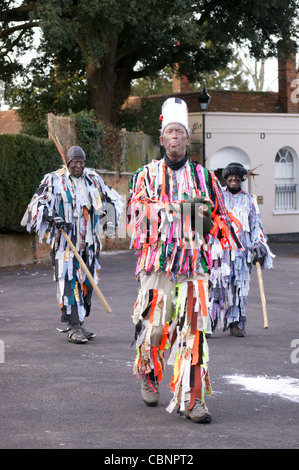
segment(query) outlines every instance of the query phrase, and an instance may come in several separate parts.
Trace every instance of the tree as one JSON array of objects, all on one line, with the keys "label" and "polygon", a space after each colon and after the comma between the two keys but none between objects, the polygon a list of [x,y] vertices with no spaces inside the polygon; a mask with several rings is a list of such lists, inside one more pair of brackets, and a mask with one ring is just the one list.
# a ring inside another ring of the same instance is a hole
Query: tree
[{"label": "tree", "polygon": [[104,121],[115,122],[121,106],[129,94],[132,80],[153,75],[165,67],[173,67],[175,63],[180,63],[182,71],[188,72],[191,81],[196,68],[213,69],[215,64],[224,65],[232,55],[229,48],[224,48],[223,39],[215,35],[214,42],[210,41],[209,50],[205,46],[205,36],[212,33],[208,23],[200,26],[201,20],[196,17],[192,1],[172,0],[121,0],[106,0],[83,1],[78,2],[50,0],[46,3],[38,2],[37,14],[40,18],[43,31],[49,49],[59,57],[58,46],[65,50],[68,43],[70,55],[74,47],[79,46],[85,63],[86,78],[90,91],[91,107]]},{"label": "tree", "polygon": [[265,59],[261,59],[261,61],[254,60],[253,66],[248,62],[243,61],[244,66],[251,77],[254,84],[255,90],[256,91],[262,91],[264,87],[265,75]]},{"label": "tree", "polygon": [[227,66],[227,67],[212,71],[211,73],[207,73],[201,74],[197,77],[197,81],[192,84],[190,88],[193,90],[197,89],[205,83],[206,87],[210,90],[224,90],[249,91],[249,83],[246,77],[250,74],[248,72],[245,68],[244,70],[242,61],[239,57],[235,57]]},{"label": "tree", "polygon": [[35,9],[35,2],[29,2],[24,1],[20,6],[15,6],[15,1],[4,0],[0,0],[0,76],[3,81],[8,82],[16,74],[21,72],[22,68],[16,56],[12,55],[17,47],[19,56],[23,54],[31,48],[32,44],[32,30],[39,26],[39,21],[31,19],[31,14]]},{"label": "tree", "polygon": [[[258,58],[276,55],[276,39],[289,35],[297,39],[298,33],[295,20],[298,16],[298,0],[238,0],[139,0],[27,0],[22,3],[23,7],[30,11],[28,18],[42,28],[44,37],[43,42],[48,54],[57,57],[60,67],[64,67],[61,57],[67,58],[70,65],[79,54],[83,64],[90,97],[90,106],[104,121],[115,123],[122,104],[129,95],[132,80],[152,76],[165,67],[173,69],[179,63],[179,73],[188,76],[190,82],[194,81],[199,73],[217,70],[225,67],[231,59],[234,43],[241,45],[248,42],[251,54]],[[8,27],[13,1],[1,1],[0,22]],[[15,17],[12,21],[19,22]],[[5,5],[7,11],[2,10]]]},{"label": "tree", "polygon": [[150,96],[156,94],[166,94],[171,93],[172,89],[172,85],[173,73],[171,68],[167,67],[159,72],[153,76],[150,76],[143,78],[133,80],[131,84],[131,96],[136,96],[145,97]]},{"label": "tree", "polygon": [[[209,90],[230,90],[249,91],[249,83],[246,77],[250,74],[243,62],[239,57],[235,57],[225,68],[213,71],[209,73],[203,73],[197,76],[194,82],[190,86],[190,91],[195,90],[203,86],[203,82]],[[172,90],[173,74],[172,70],[168,67],[152,77],[148,77],[140,79],[134,80],[131,87],[131,96],[148,97],[146,96],[161,94],[170,94]]]},{"label": "tree", "polygon": [[24,68],[22,83],[14,86],[8,86],[6,89],[6,97],[11,106],[18,108],[18,113],[23,123],[23,132],[32,135],[39,137],[46,137],[48,133],[46,113],[52,113],[58,115],[77,113],[83,110],[89,110],[88,89],[84,75],[84,71],[80,65],[79,61],[74,71],[74,62],[72,62],[72,72],[69,73],[67,60],[62,69],[55,58],[44,53],[39,53],[38,57],[33,59],[28,67]]}]

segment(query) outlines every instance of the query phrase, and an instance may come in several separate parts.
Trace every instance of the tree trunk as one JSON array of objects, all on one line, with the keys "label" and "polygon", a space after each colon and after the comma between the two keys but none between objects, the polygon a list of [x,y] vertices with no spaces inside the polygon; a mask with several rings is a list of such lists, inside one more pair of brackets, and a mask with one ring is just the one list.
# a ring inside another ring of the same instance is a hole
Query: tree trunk
[{"label": "tree trunk", "polygon": [[114,89],[116,77],[115,71],[116,59],[117,38],[115,38],[110,40],[110,45],[109,50],[101,61],[96,60],[90,56],[87,61],[86,72],[87,83],[90,89],[90,99],[91,107],[94,111],[96,115],[109,125],[113,122],[113,107]]}]

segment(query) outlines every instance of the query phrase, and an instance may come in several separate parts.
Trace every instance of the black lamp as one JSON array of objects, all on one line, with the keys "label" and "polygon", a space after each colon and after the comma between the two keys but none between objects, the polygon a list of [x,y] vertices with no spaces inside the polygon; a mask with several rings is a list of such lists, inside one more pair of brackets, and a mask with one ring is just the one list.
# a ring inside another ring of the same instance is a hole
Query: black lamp
[{"label": "black lamp", "polygon": [[202,112],[203,122],[203,165],[205,168],[206,161],[205,142],[205,115],[207,111],[211,98],[211,97],[208,93],[206,87],[204,87],[203,91],[199,94],[198,99],[199,104]]}]

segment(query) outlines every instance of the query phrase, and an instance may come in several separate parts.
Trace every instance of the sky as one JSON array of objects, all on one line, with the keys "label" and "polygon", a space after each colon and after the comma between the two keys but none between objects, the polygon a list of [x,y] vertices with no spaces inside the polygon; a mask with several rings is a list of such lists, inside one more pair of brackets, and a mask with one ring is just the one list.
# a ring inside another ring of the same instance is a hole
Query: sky
[{"label": "sky", "polygon": [[[276,58],[272,58],[274,59],[268,59],[265,64],[265,76],[264,87],[263,91],[273,91],[277,92],[278,90],[278,63]],[[248,80],[249,80],[252,87],[253,89],[253,83],[248,76]],[[251,63],[253,67],[253,62],[251,59]]]}]

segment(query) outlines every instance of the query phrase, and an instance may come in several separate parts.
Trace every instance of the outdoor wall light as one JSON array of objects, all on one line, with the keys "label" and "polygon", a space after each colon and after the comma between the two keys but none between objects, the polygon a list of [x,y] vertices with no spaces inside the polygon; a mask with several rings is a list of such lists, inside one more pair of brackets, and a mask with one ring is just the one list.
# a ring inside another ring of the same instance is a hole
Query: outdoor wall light
[{"label": "outdoor wall light", "polygon": [[211,98],[211,97],[208,93],[206,87],[204,87],[203,91],[199,94],[198,99],[199,104],[202,112],[203,124],[203,167],[205,167],[206,161],[205,139],[206,136],[205,131],[205,115],[207,111]]}]

